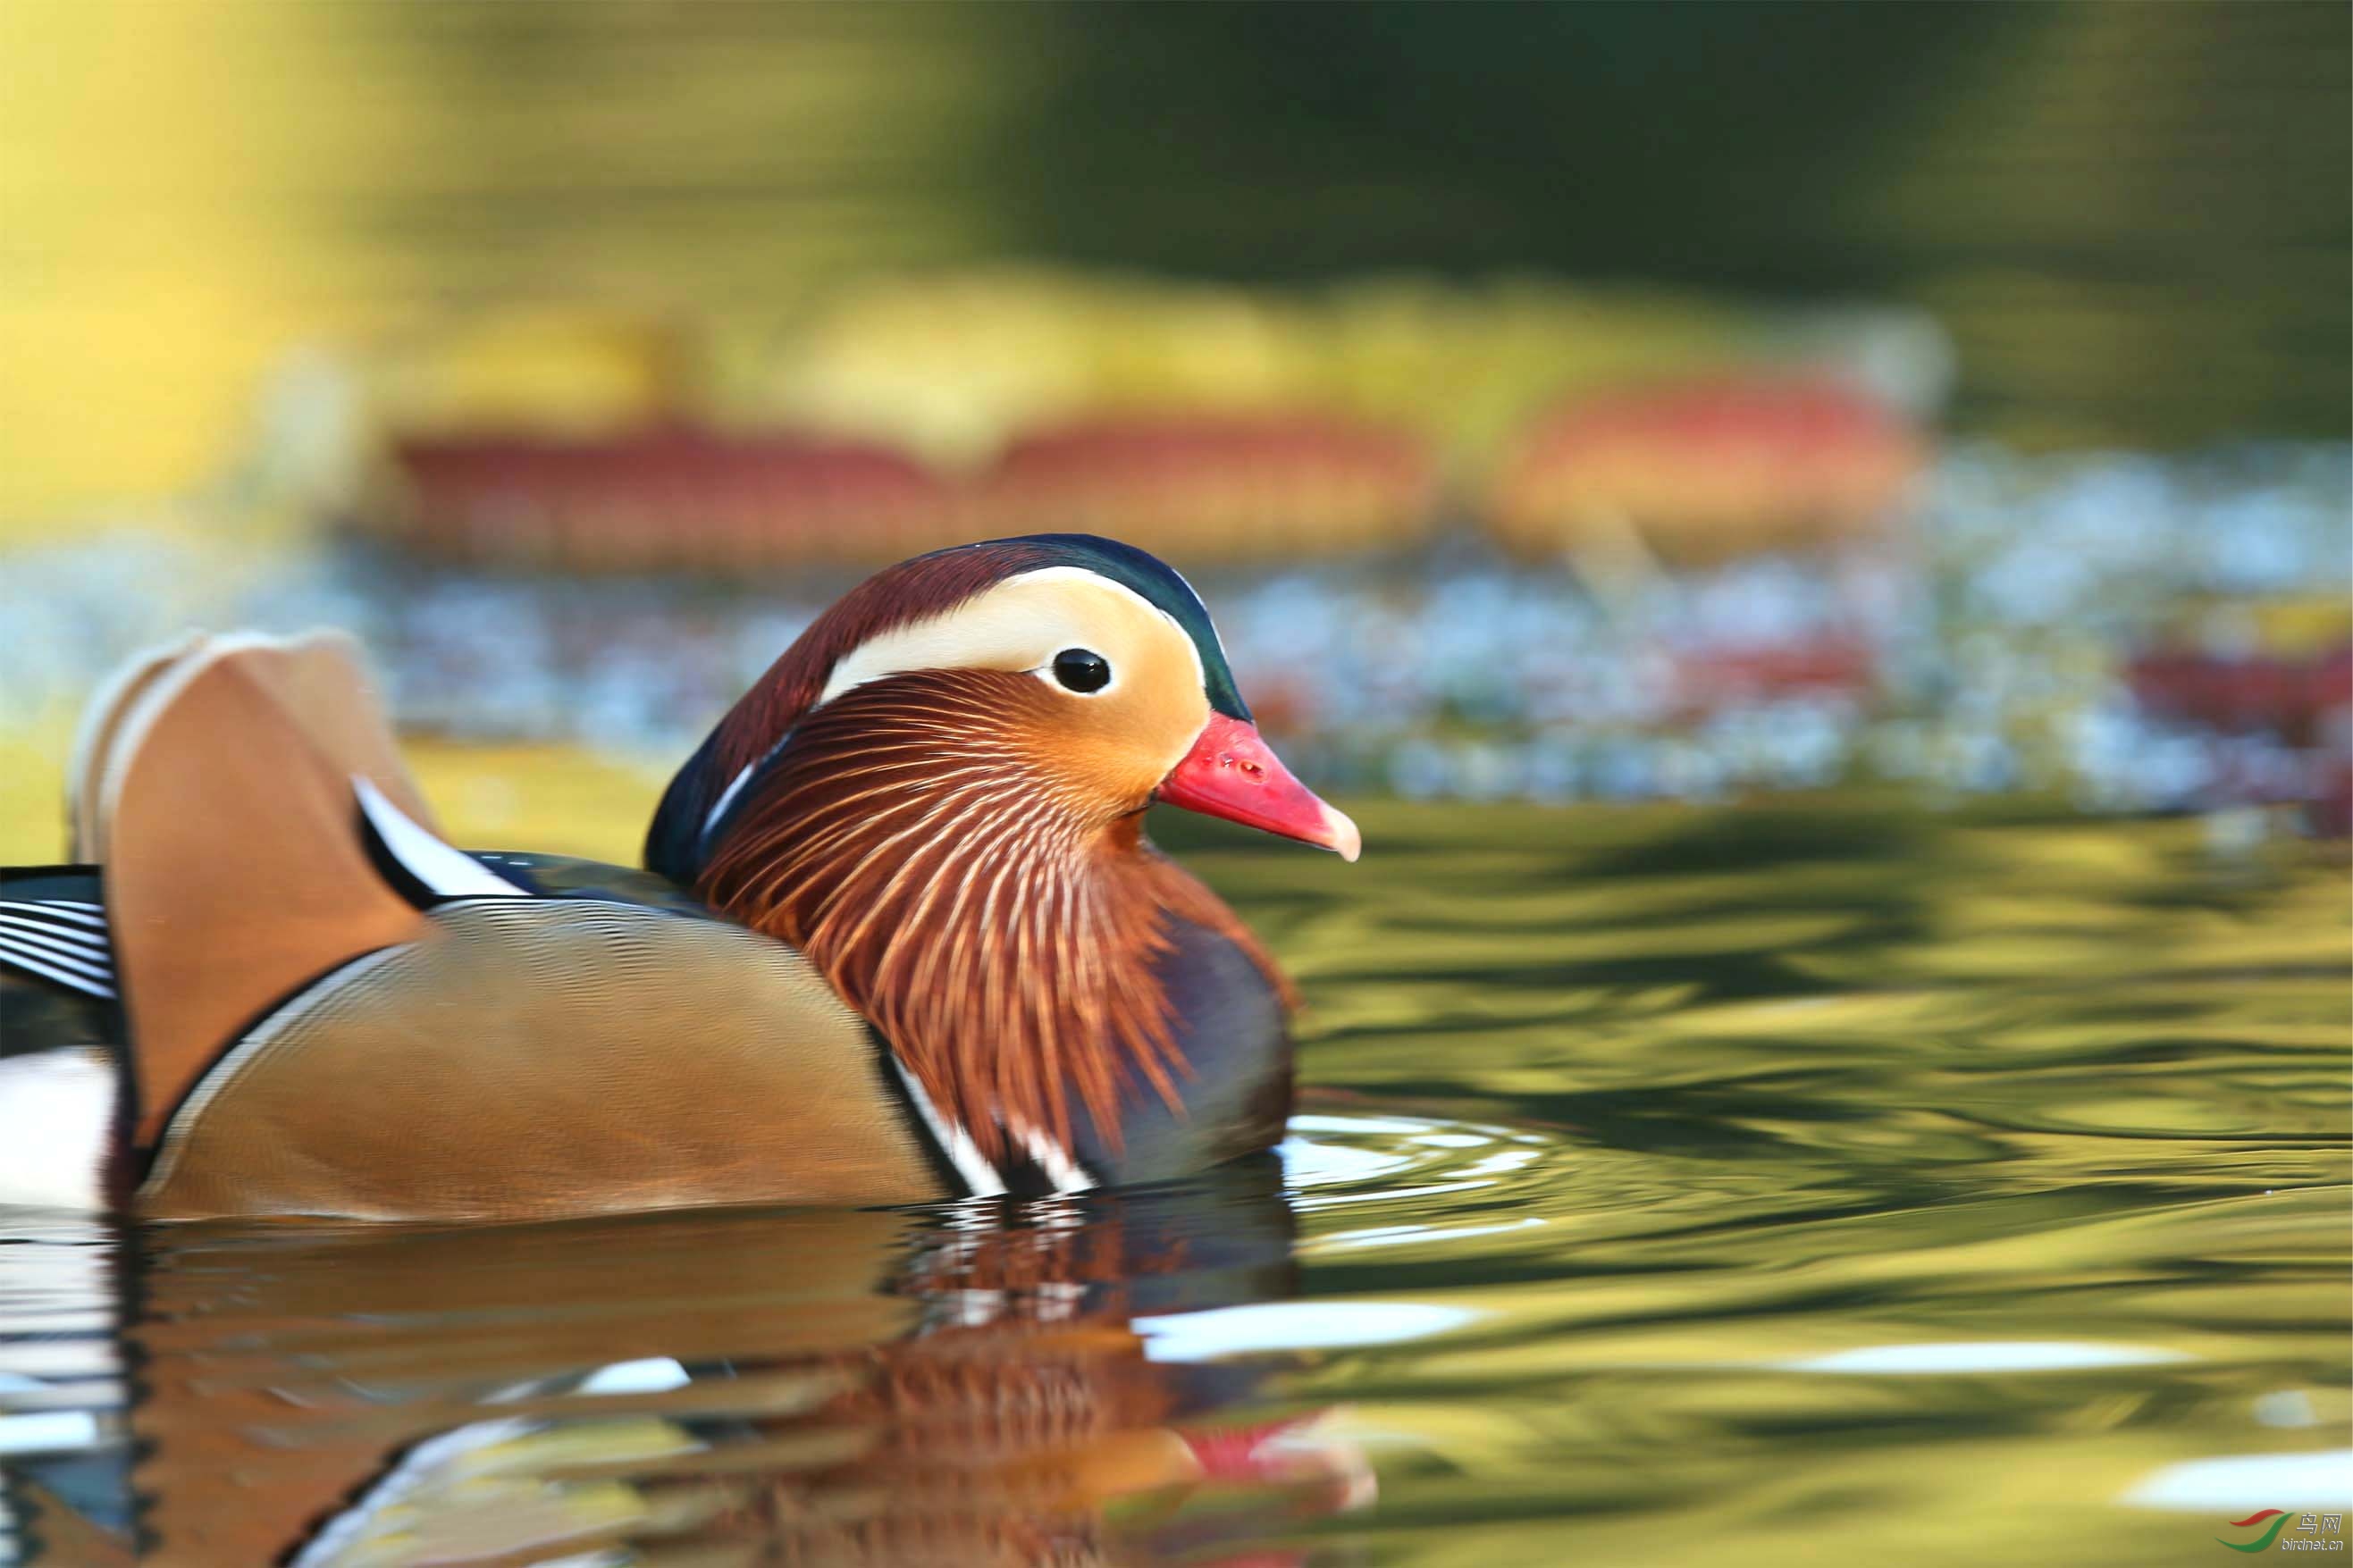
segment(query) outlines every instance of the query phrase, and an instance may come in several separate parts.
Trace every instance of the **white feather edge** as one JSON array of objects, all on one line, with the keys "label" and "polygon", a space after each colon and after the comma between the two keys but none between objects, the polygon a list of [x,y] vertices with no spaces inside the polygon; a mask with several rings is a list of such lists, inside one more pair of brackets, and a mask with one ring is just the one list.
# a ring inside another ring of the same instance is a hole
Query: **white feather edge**
[{"label": "white feather edge", "polygon": [[[83,809],[90,783],[92,767],[103,761],[98,754],[99,742],[131,688],[140,680],[195,651],[206,640],[203,631],[191,629],[172,639],[142,648],[115,667],[85,701],[70,752],[66,773],[66,798],[69,805],[71,850],[74,858],[96,862],[104,859],[102,813],[98,820],[85,820],[94,814]],[[122,736],[119,727],[114,733],[118,743]]]},{"label": "white feather edge", "polygon": [[164,1129],[143,1190],[153,1193],[170,1178],[192,1130],[214,1099],[256,1058],[272,1047],[290,1019],[301,1016],[303,1004],[327,987],[341,986],[406,949],[397,945],[373,951],[330,973],[288,999],[202,1075]]},{"label": "white feather edge", "polygon": [[1060,1193],[1071,1193],[1092,1189],[1096,1184],[1068,1150],[1039,1129],[1025,1125],[1012,1129],[1032,1159],[1047,1174]]},{"label": "white feather edge", "polygon": [[445,898],[527,898],[528,892],[448,845],[409,817],[369,779],[357,773],[352,777],[353,787],[366,817],[387,849],[420,883]]},{"label": "white feather edge", "polygon": [[699,830],[699,837],[707,837],[754,775],[784,747],[785,740],[780,738],[756,759],[744,767],[728,784],[716,802],[706,814]]},{"label": "white feather edge", "polygon": [[972,1196],[993,1196],[1008,1191],[1000,1173],[986,1158],[965,1128],[942,1115],[918,1079],[893,1056],[890,1062],[917,1111],[966,1184]]},{"label": "white feather edge", "polygon": [[[965,1127],[942,1114],[917,1078],[893,1056],[890,1063],[914,1108],[967,1186],[971,1197],[1003,1195],[1008,1189],[1001,1172],[986,1158]],[[1038,1128],[1022,1126],[1009,1129],[1031,1158],[1043,1170],[1060,1193],[1091,1190],[1097,1184],[1065,1148]]]},{"label": "white feather edge", "polygon": [[[219,635],[192,634],[173,662],[123,710],[105,755],[82,760],[101,765],[92,830],[97,847],[102,848],[106,832],[117,809],[132,762],[140,750],[147,731],[195,680],[225,657],[250,649],[294,647],[311,637],[330,637],[349,640],[347,634],[322,630],[287,639],[252,631]],[[148,665],[150,654],[118,674],[117,692]]]}]

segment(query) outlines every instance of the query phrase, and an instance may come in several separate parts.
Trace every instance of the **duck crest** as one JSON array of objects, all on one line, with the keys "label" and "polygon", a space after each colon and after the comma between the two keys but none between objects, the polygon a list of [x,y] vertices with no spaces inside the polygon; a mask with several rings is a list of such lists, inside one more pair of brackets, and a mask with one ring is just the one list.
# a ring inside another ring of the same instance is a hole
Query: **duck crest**
[{"label": "duck crest", "polygon": [[1123,1090],[1145,1085],[1174,1107],[1183,1062],[1155,963],[1170,947],[1169,922],[1187,920],[1232,939],[1281,986],[1271,962],[1222,901],[1145,841],[1137,814],[1103,819],[1041,763],[1035,742],[1051,698],[1025,675],[972,669],[913,672],[849,690],[805,717],[731,810],[695,885],[711,907],[800,949],[884,1038],[923,1089],[994,1159],[1015,1139],[1042,1133],[1068,1145],[1073,1098],[1114,1148]]}]

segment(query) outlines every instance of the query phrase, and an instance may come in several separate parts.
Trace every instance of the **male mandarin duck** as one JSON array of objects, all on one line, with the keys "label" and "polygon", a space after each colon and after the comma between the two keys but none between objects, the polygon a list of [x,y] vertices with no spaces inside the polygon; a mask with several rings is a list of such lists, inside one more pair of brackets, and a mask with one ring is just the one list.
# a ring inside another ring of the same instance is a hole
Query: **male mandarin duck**
[{"label": "male mandarin duck", "polygon": [[888,1204],[1166,1179],[1271,1146],[1290,1106],[1289,991],[1272,962],[1224,902],[1147,843],[1141,815],[1155,799],[1357,856],[1356,827],[1296,781],[1259,738],[1201,601],[1178,574],[1142,551],[1088,535],[1035,535],[943,550],[877,574],[822,615],[722,721],[670,784],[649,827],[643,872],[552,856],[459,852],[438,835],[345,637],[197,637],[134,665],[92,702],[69,781],[75,865],[0,872],[0,1201],[116,1205],[162,1216],[307,1215],[431,1219],[519,1218],[726,1203]]}]

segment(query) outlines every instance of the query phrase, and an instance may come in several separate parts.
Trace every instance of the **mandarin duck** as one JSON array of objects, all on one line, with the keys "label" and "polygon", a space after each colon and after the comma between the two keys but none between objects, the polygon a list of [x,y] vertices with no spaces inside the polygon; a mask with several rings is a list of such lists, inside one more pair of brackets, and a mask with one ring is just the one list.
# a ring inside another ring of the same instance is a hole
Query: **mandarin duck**
[{"label": "mandarin duck", "polygon": [[1271,1146],[1290,1107],[1289,987],[1231,909],[1148,843],[1141,818],[1155,799],[1356,857],[1357,828],[1293,778],[1259,737],[1201,600],[1177,574],[1140,550],[1087,535],[1034,535],[942,550],[878,573],[822,614],[718,724],[670,784],[650,824],[641,871],[543,854],[459,851],[438,833],[347,637],[199,637],[138,660],[93,699],[69,774],[73,863],[0,874],[0,1201],[119,1206],[158,1216],[310,1215],[418,1219],[506,1219],[723,1204],[883,1205],[1164,1180]]}]

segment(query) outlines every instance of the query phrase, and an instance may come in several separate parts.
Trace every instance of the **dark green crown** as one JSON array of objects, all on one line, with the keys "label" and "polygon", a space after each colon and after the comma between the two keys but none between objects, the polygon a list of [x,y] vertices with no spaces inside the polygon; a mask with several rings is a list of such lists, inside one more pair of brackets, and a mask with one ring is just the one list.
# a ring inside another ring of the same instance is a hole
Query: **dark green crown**
[{"label": "dark green crown", "polygon": [[1214,710],[1248,722],[1251,715],[1240,693],[1203,601],[1182,576],[1149,552],[1117,541],[1090,534],[1057,533],[1027,536],[962,548],[1016,547],[1023,555],[1025,571],[1038,565],[1068,565],[1092,571],[1134,592],[1170,616],[1190,636],[1201,659],[1207,696]]}]

